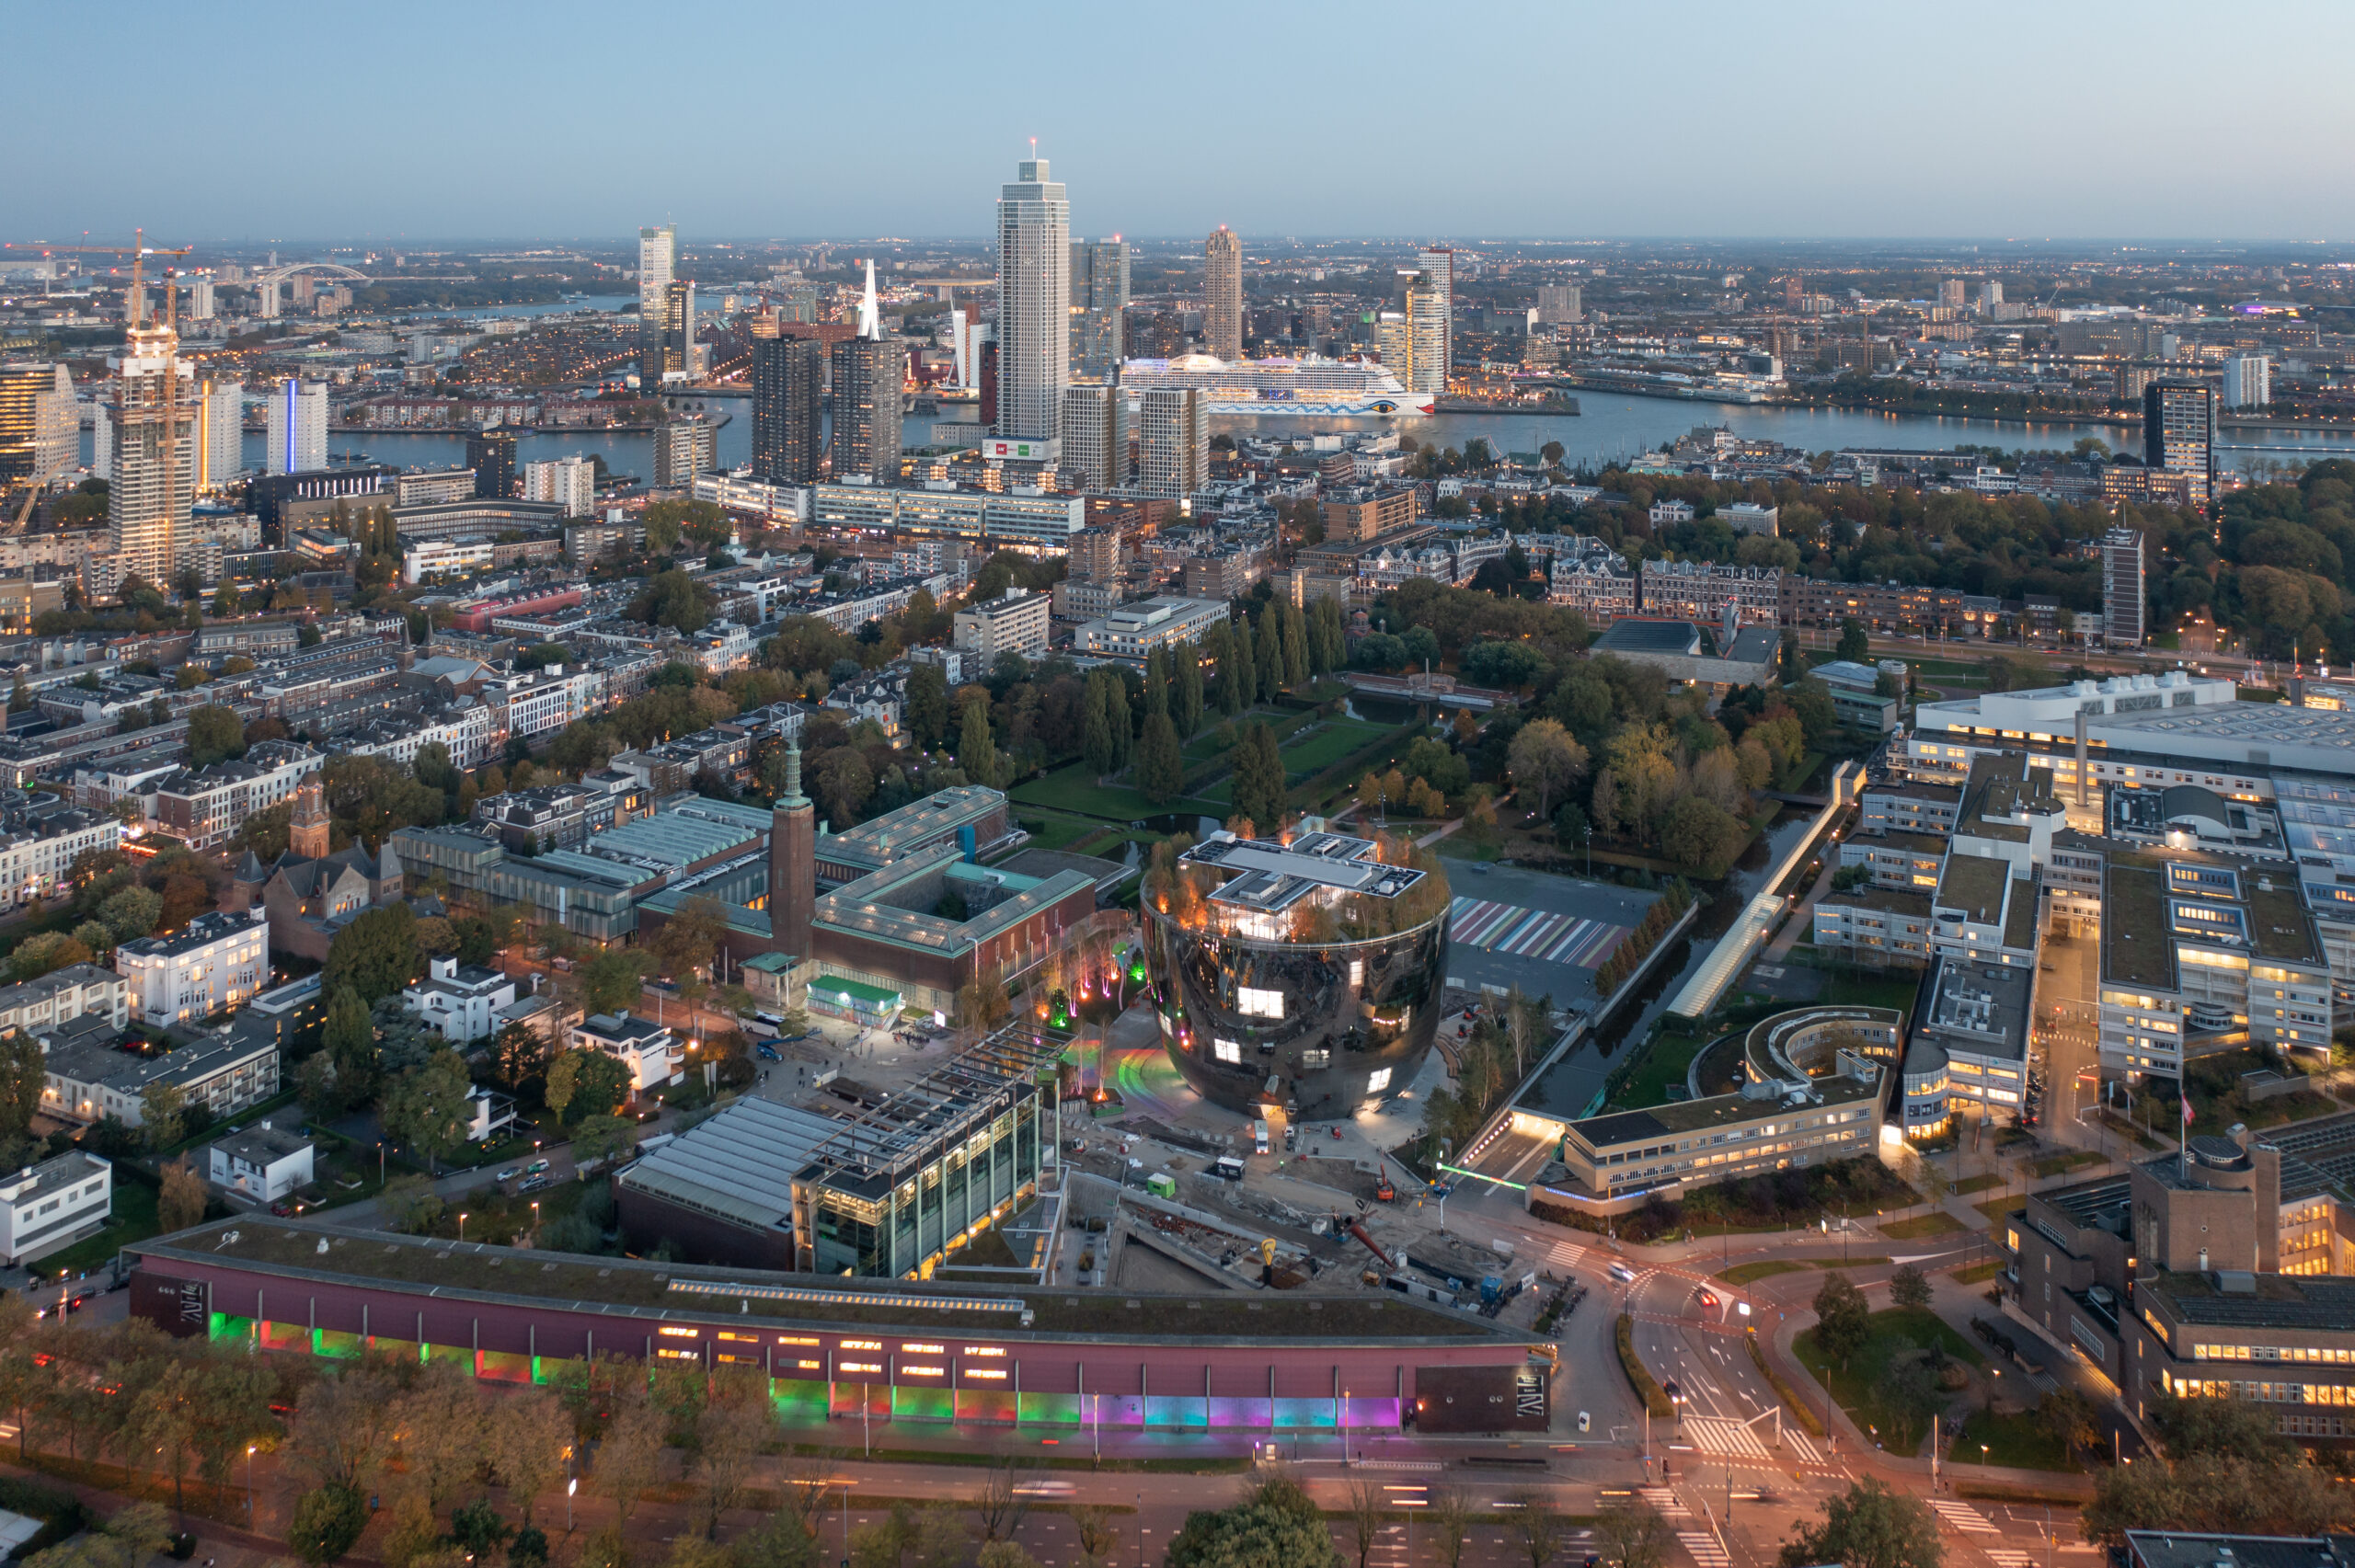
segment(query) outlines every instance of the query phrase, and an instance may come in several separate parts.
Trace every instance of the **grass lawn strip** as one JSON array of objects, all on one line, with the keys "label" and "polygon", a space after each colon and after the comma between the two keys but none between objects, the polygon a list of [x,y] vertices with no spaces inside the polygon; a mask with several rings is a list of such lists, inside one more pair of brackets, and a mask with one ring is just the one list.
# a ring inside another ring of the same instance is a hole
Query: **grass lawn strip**
[{"label": "grass lawn strip", "polygon": [[[1926,1438],[1930,1424],[1926,1413],[1918,1418],[1909,1445],[1901,1437],[1903,1413],[1882,1404],[1882,1389],[1893,1359],[1903,1351],[1937,1343],[1951,1357],[1974,1367],[1984,1365],[1982,1352],[1928,1309],[1890,1309],[1870,1314],[1870,1336],[1850,1359],[1845,1369],[1832,1368],[1828,1375],[1833,1398],[1859,1426],[1874,1429],[1890,1452],[1913,1456]],[[1798,1336],[1793,1346],[1799,1362],[1822,1380],[1827,1377],[1825,1363],[1815,1344],[1815,1331],[1811,1326]]]},{"label": "grass lawn strip", "polygon": [[1934,1209],[1928,1213],[1879,1226],[1882,1234],[1893,1240],[1915,1240],[1964,1232],[1970,1229],[1962,1221],[1942,1210]]},{"label": "grass lawn strip", "polygon": [[1708,1043],[1698,1038],[1662,1034],[1655,1036],[1645,1054],[1631,1066],[1627,1078],[1613,1099],[1615,1109],[1647,1108],[1667,1103],[1671,1086],[1683,1090],[1692,1061]]},{"label": "grass lawn strip", "polygon": [[1979,1173],[1953,1185],[1953,1191],[1959,1196],[1964,1196],[1997,1185],[2007,1179],[1994,1173]]},{"label": "grass lawn strip", "polygon": [[1812,1265],[1807,1263],[1787,1260],[1775,1259],[1750,1262],[1720,1271],[1713,1276],[1729,1285],[1745,1286],[1761,1279],[1792,1272],[1804,1272]]},{"label": "grass lawn strip", "polygon": [[2059,1439],[2044,1429],[2037,1415],[2031,1413],[1995,1416],[1982,1409],[1971,1413],[1956,1437],[1951,1456],[1957,1470],[1975,1463],[2025,1470],[2075,1472],[2084,1469]]}]

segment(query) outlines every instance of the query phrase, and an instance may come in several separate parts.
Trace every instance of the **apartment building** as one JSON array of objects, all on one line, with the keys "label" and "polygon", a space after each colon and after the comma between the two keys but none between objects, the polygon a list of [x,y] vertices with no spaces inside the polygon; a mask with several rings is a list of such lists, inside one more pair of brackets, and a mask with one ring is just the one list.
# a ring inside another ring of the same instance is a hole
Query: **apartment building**
[{"label": "apartment building", "polygon": [[98,1232],[110,1217],[112,1168],[110,1162],[85,1151],[72,1150],[27,1168],[0,1184],[0,1262],[12,1268],[40,1259]]},{"label": "apartment building", "polygon": [[248,748],[246,757],[201,769],[178,771],[156,782],[153,788],[152,830],[178,840],[194,851],[211,850],[232,840],[254,814],[291,800],[302,777],[324,768],[324,754],[310,746],[290,741],[260,741]]},{"label": "apartment building", "polygon": [[1117,607],[1107,615],[1080,626],[1074,637],[1074,648],[1078,653],[1117,659],[1142,669],[1153,650],[1196,643],[1214,625],[1225,622],[1231,614],[1226,601],[1164,597]]},{"label": "apartment building", "polygon": [[47,1116],[87,1125],[111,1116],[133,1129],[144,1124],[145,1094],[155,1086],[168,1086],[179,1092],[185,1104],[205,1105],[217,1117],[227,1116],[280,1093],[280,1055],[276,1044],[235,1030],[229,1034],[158,1055],[141,1056],[94,1043],[55,1046],[46,1053],[42,1110]]},{"label": "apartment building", "polygon": [[258,910],[248,914],[217,910],[195,917],[178,933],[127,942],[116,948],[115,967],[134,991],[131,1003],[142,1022],[153,1026],[201,1021],[230,1010],[264,989],[270,977],[268,919]]},{"label": "apartment building", "polygon": [[1420,490],[1415,486],[1368,485],[1349,486],[1328,492],[1321,501],[1327,542],[1364,542],[1414,523],[1420,516]]},{"label": "apartment building", "polygon": [[1729,603],[1738,610],[1745,624],[1773,624],[1780,612],[1782,574],[1779,568],[1731,566],[1693,561],[1676,562],[1647,560],[1637,568],[1642,613],[1713,624],[1721,621]]},{"label": "apartment building", "polygon": [[571,1027],[567,1036],[569,1048],[599,1051],[617,1059],[628,1069],[631,1094],[684,1082],[684,1048],[670,1030],[653,1021],[626,1013],[591,1015]]},{"label": "apartment building", "polygon": [[953,646],[976,655],[985,670],[1003,655],[1011,652],[1031,658],[1045,653],[1051,631],[1051,605],[1050,596],[1011,587],[1000,599],[972,603],[953,612]]},{"label": "apartment building", "polygon": [[56,894],[72,887],[72,866],[82,854],[115,849],[122,841],[122,824],[112,816],[91,810],[52,807],[47,809],[16,811],[0,818],[0,910]]}]

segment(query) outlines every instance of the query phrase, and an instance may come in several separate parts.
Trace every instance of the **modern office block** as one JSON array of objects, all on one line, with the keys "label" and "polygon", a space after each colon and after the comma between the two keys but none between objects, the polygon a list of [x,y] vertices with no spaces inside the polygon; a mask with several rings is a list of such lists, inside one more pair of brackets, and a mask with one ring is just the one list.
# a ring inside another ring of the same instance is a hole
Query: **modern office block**
[{"label": "modern office block", "polygon": [[327,386],[287,377],[273,389],[266,406],[267,436],[265,471],[280,474],[317,471],[327,467],[328,409]]},{"label": "modern office block", "polygon": [[2120,527],[2108,529],[2101,544],[2104,602],[2104,640],[2111,647],[2140,647],[2146,639],[2145,536],[2138,530]]},{"label": "modern office block", "polygon": [[1122,350],[1122,318],[1130,300],[1131,248],[1117,236],[1108,241],[1074,241],[1071,247],[1070,310],[1073,321],[1072,364],[1074,374],[1095,378],[1109,378],[1118,369]]},{"label": "modern office block", "polygon": [[640,228],[638,256],[640,372],[643,383],[659,384],[661,370],[663,330],[668,288],[673,278],[676,240],[675,229],[668,226]]},{"label": "modern office block", "polygon": [[999,306],[994,433],[1004,439],[1051,441],[1058,436],[1062,397],[1069,375],[1069,204],[1063,185],[1051,181],[1047,159],[1020,160],[1015,181],[1004,185],[997,209]]},{"label": "modern office block", "polygon": [[1197,388],[1155,388],[1145,393],[1140,400],[1140,485],[1148,496],[1187,498],[1201,488],[1208,480],[1208,436],[1204,393]]},{"label": "modern office block", "polygon": [[511,429],[495,428],[470,433],[466,441],[466,464],[476,475],[474,496],[480,498],[514,499],[517,475],[517,436]]},{"label": "modern office block", "polygon": [[2144,388],[2144,466],[2191,476],[2194,503],[2204,505],[2213,495],[2216,389],[2205,382],[2154,381]]},{"label": "modern office block", "polygon": [[1097,492],[1114,490],[1127,483],[1130,434],[1127,395],[1120,386],[1094,382],[1075,383],[1066,389],[1063,411],[1063,447],[1058,469],[1067,487]]},{"label": "modern office block", "polygon": [[28,361],[0,364],[0,483],[43,483],[75,465],[79,431],[70,370],[59,361]]}]

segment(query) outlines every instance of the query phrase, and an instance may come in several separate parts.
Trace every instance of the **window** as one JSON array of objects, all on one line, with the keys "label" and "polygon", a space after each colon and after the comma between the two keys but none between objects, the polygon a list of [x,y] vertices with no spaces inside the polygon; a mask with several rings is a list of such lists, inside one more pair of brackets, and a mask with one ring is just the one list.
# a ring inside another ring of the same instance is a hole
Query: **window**
[{"label": "window", "polygon": [[1393,1070],[1389,1068],[1381,1068],[1373,1070],[1370,1075],[1368,1084],[1368,1094],[1379,1094],[1387,1090],[1392,1080]]},{"label": "window", "polygon": [[1213,1038],[1213,1047],[1215,1059],[1223,1062],[1239,1064],[1241,1060],[1241,1047],[1238,1042],[1223,1038]]},{"label": "window", "polygon": [[1283,996],[1281,991],[1243,987],[1238,989],[1239,1008],[1245,1015],[1281,1019],[1284,1016]]}]

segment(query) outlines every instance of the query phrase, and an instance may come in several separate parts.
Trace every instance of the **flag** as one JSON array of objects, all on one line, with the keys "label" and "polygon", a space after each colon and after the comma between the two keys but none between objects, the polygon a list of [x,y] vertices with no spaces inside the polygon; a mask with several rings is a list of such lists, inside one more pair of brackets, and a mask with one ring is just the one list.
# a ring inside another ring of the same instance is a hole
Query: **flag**
[{"label": "flag", "polygon": [[2194,1118],[2193,1107],[2187,1095],[2181,1099],[2183,1122],[2187,1127],[2191,1124]]}]

